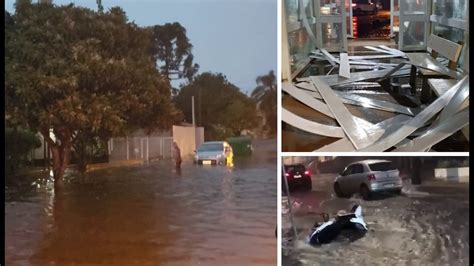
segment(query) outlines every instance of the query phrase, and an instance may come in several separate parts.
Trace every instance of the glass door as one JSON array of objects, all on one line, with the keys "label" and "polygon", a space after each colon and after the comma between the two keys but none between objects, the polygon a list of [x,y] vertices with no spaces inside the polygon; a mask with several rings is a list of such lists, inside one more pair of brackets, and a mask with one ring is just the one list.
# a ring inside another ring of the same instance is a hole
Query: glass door
[{"label": "glass door", "polygon": [[345,0],[314,0],[314,11],[316,19],[316,46],[319,48],[323,48],[331,52],[342,52],[347,51],[347,44],[346,13]]},{"label": "glass door", "polygon": [[400,23],[399,32],[399,49],[403,51],[426,50],[427,38],[430,33],[429,28],[429,14],[430,0],[399,0],[400,7],[399,16]]}]

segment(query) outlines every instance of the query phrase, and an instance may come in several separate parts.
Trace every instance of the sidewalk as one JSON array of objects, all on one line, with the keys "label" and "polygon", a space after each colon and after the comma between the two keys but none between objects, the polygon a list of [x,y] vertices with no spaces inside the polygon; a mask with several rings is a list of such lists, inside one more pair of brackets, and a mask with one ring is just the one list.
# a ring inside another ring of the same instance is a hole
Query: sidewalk
[{"label": "sidewalk", "polygon": [[[142,165],[145,163],[145,160],[138,159],[136,160],[125,160],[102,163],[91,164],[87,166],[87,172],[89,172],[103,169],[119,167],[127,166]],[[72,165],[67,168],[74,166]]]}]

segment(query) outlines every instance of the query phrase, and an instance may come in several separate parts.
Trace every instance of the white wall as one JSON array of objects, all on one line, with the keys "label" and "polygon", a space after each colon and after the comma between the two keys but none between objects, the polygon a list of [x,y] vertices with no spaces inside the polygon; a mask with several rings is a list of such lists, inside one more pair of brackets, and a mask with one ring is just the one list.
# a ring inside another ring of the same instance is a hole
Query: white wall
[{"label": "white wall", "polygon": [[435,179],[439,179],[444,180],[453,181],[465,183],[469,183],[469,167],[461,167],[459,168],[438,168],[434,169],[434,171]]},{"label": "white wall", "polygon": [[185,156],[194,155],[194,152],[199,145],[204,141],[204,127],[176,126],[173,126],[172,130],[173,136],[173,141],[177,143],[181,151],[181,156]]}]

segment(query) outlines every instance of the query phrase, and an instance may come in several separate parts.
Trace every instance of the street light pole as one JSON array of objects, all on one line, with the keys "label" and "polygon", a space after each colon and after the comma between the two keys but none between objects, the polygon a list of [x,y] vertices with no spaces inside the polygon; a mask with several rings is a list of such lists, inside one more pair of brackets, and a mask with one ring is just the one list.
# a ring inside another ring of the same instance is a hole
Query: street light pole
[{"label": "street light pole", "polygon": [[194,128],[196,126],[195,121],[195,115],[194,96],[192,96],[192,124]]}]

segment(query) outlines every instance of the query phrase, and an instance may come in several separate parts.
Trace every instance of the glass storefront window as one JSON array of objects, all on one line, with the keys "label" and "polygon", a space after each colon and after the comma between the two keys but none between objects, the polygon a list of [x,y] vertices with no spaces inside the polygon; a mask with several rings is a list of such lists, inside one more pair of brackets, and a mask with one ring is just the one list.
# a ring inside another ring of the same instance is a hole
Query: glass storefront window
[{"label": "glass storefront window", "polygon": [[319,0],[320,2],[320,15],[337,15],[341,14],[342,10],[342,4],[341,0]]},{"label": "glass storefront window", "polygon": [[403,33],[403,41],[406,46],[423,46],[425,45],[424,41],[425,31],[425,22],[410,21],[407,21],[403,22],[406,29]]},{"label": "glass storefront window", "polygon": [[[294,71],[296,66],[304,60],[308,59],[309,53],[315,48],[315,44],[309,36],[306,30],[303,26],[302,22],[300,6],[300,0],[285,0],[286,23],[289,25],[293,24],[292,29],[288,34],[288,42],[290,53],[290,67],[291,71]],[[313,0],[302,0],[302,6],[304,13],[310,24],[313,30],[313,33],[315,33],[315,25],[311,23],[313,23],[314,13]]]},{"label": "glass storefront window", "polygon": [[334,47],[343,48],[343,44],[342,23],[322,23],[322,35],[323,47],[329,47],[333,48]]},{"label": "glass storefront window", "polygon": [[406,7],[406,10],[402,10],[406,16],[407,15],[422,14],[426,13],[426,9],[425,11],[426,5],[426,0],[415,0],[417,1],[411,0],[401,0],[405,3],[402,5]]},{"label": "glass storefront window", "polygon": [[287,23],[293,23],[298,21],[299,15],[298,4],[298,0],[286,0],[285,2],[286,20]]},{"label": "glass storefront window", "polygon": [[453,18],[466,20],[467,18],[467,1],[469,0],[433,0],[433,9],[432,14],[445,17],[448,18]]},{"label": "glass storefront window", "polygon": [[310,52],[315,48],[315,44],[311,40],[305,29],[299,29],[288,34],[288,39],[290,50],[290,59],[291,71],[293,72],[298,64],[308,58]]}]

